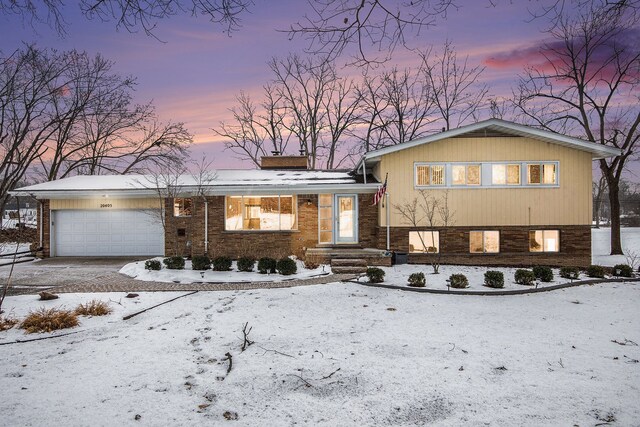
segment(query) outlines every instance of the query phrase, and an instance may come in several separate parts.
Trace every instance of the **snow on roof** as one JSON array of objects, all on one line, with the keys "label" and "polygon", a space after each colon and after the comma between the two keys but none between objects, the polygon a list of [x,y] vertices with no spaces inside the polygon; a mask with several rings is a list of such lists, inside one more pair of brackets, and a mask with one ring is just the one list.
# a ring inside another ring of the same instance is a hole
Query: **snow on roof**
[{"label": "snow on roof", "polygon": [[[186,190],[197,186],[198,178],[192,175],[181,175],[176,179],[150,175],[96,175],[92,176],[75,176],[58,180],[37,184],[17,189],[11,193],[24,194],[31,194],[65,192],[116,191],[148,191],[163,187],[168,183],[172,186],[178,186]],[[355,179],[348,172],[342,171],[273,170],[218,170],[209,172],[211,177],[205,181],[205,186],[214,188],[219,187],[235,187],[239,188],[262,187],[302,187],[322,185],[355,184]],[[165,185],[157,185],[159,181]]]}]

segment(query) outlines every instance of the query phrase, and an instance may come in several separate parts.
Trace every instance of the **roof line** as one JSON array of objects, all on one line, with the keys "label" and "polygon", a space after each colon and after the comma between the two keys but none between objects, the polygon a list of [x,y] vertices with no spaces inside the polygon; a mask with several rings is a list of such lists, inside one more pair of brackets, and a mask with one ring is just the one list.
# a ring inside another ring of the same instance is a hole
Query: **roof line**
[{"label": "roof line", "polygon": [[614,147],[602,145],[576,138],[545,130],[535,128],[500,119],[493,118],[463,126],[396,145],[375,150],[364,154],[358,166],[364,161],[377,158],[387,154],[425,144],[460,135],[469,132],[493,126],[500,126],[515,131],[527,134],[540,139],[549,139],[575,146],[575,148],[590,152],[599,155],[606,154],[602,157],[621,155],[621,150]]}]

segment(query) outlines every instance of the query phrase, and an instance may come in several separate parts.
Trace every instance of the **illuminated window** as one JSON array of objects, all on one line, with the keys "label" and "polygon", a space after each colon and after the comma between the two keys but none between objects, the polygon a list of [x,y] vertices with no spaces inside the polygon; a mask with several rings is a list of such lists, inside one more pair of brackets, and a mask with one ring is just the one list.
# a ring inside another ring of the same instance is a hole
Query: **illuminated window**
[{"label": "illuminated window", "polygon": [[320,194],[318,204],[319,228],[319,243],[323,244],[332,243],[333,241],[333,194]]},{"label": "illuminated window", "polygon": [[500,249],[500,235],[499,231],[470,231],[470,253],[499,253]]},{"label": "illuminated window", "polygon": [[416,179],[416,186],[445,186],[445,165],[416,165],[415,169]]},{"label": "illuminated window", "polygon": [[452,181],[453,185],[480,185],[481,181],[481,169],[480,165],[453,165],[451,170],[452,172]]},{"label": "illuminated window", "polygon": [[529,252],[559,252],[559,230],[531,230],[529,233]]},{"label": "illuminated window", "polygon": [[411,231],[409,234],[409,253],[439,253],[439,231]]},{"label": "illuminated window", "polygon": [[520,185],[520,164],[492,164],[492,185]]},{"label": "illuminated window", "polygon": [[279,196],[228,196],[225,198],[226,210],[225,230],[265,230],[269,231],[286,230],[293,230],[297,229],[297,200],[296,196]]},{"label": "illuminated window", "polygon": [[528,184],[534,185],[538,184],[551,185],[557,184],[557,175],[556,164],[552,163],[545,163],[543,164],[527,164],[527,180]]},{"label": "illuminated window", "polygon": [[174,217],[188,217],[192,215],[192,199],[188,198],[175,198],[173,202],[174,206],[173,213]]}]

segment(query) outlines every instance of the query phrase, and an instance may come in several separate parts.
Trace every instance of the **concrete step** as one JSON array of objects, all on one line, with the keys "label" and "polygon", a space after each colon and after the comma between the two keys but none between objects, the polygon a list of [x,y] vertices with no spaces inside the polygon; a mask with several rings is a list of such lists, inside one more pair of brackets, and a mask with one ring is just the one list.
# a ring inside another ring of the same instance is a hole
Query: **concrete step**
[{"label": "concrete step", "polygon": [[361,274],[366,272],[367,268],[365,265],[365,267],[359,266],[332,266],[331,268],[333,273],[336,274]]},{"label": "concrete step", "polygon": [[367,260],[359,258],[333,258],[330,263],[332,267],[336,266],[341,267],[341,266],[350,267],[366,267],[368,264]]}]

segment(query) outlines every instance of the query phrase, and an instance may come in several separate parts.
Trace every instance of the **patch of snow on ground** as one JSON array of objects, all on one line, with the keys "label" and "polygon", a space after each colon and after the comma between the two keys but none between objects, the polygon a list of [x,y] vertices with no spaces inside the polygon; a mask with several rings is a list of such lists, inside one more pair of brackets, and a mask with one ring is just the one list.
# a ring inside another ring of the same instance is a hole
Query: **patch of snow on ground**
[{"label": "patch of snow on ground", "polygon": [[[169,282],[188,284],[191,283],[199,283],[254,282],[270,282],[308,278],[330,273],[330,267],[322,265],[315,269],[306,269],[303,262],[296,260],[297,268],[297,273],[292,275],[285,276],[277,273],[273,274],[260,274],[255,267],[253,272],[241,272],[237,270],[237,263],[233,261],[232,266],[232,270],[226,272],[209,270],[203,271],[192,270],[192,265],[190,260],[186,260],[184,270],[179,270],[167,269],[163,264],[161,270],[157,271],[149,270],[144,270],[145,261],[142,261],[130,263],[121,268],[119,272],[126,275],[142,281]],[[162,263],[163,258],[159,257],[154,259],[158,260]]]},{"label": "patch of snow on ground", "polygon": [[[3,425],[134,425],[139,414],[139,425],[216,425],[225,423],[224,412],[237,413],[240,425],[505,425],[596,425],[612,419],[619,425],[635,425],[640,417],[637,389],[640,379],[640,348],[631,342],[640,343],[640,286],[637,282],[576,287],[548,293],[503,297],[485,297],[419,294],[365,287],[348,283],[265,290],[197,293],[164,305],[124,322],[121,316],[179,295],[166,293],[140,293],[139,299],[123,299],[124,294],[62,294],[58,301],[39,302],[34,295],[7,297],[6,308],[19,316],[42,305],[74,307],[78,303],[96,298],[109,301],[116,312],[106,317],[82,319],[78,334],[34,342],[2,346],[0,409]],[[254,344],[241,353],[242,325],[248,321]],[[0,333],[0,343],[30,337],[15,329]],[[226,352],[232,355],[233,369],[227,374]]]},{"label": "patch of snow on ground", "polygon": [[[16,245],[18,252],[28,251],[30,248],[30,243],[2,242],[4,243],[0,243],[0,255],[13,255],[16,251]],[[5,257],[5,261],[6,260],[11,258]]]},{"label": "patch of snow on ground", "polygon": [[[602,228],[598,229],[592,229],[592,260],[593,264],[608,266],[613,266],[617,264],[626,264],[626,259],[624,255],[610,255],[610,228]],[[634,227],[624,228],[621,228],[621,240],[624,253],[633,252],[640,256],[640,227]]]}]

